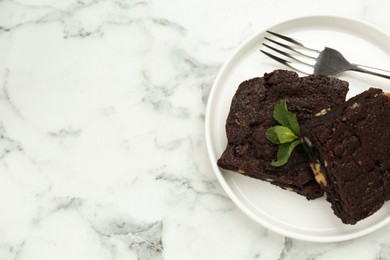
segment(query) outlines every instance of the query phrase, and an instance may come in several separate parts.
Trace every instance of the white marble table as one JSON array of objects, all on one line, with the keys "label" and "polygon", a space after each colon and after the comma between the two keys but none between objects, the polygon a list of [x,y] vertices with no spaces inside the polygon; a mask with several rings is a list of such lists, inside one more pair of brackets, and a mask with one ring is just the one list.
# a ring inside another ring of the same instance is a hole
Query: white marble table
[{"label": "white marble table", "polygon": [[329,1],[248,1],[146,0],[120,1],[80,0],[76,1],[20,0],[2,0],[0,4],[0,260],[91,259],[96,260],[155,259],[390,259],[390,225],[359,239],[336,243],[313,243],[291,239],[268,230],[251,220],[236,207],[221,188],[210,166],[207,154],[204,133],[205,108],[210,88],[221,65],[245,39],[255,33],[283,20],[306,15],[336,15],[360,19],[390,33],[390,2],[382,0]]}]

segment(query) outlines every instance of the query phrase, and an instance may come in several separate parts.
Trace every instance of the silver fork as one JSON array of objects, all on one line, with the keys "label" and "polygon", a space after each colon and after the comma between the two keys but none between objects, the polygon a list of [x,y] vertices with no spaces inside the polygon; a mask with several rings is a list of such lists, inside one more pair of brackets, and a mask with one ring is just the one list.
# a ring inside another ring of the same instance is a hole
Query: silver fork
[{"label": "silver fork", "polygon": [[[273,51],[272,53],[264,50],[259,50],[263,53],[275,60],[291,68],[306,74],[323,74],[333,76],[335,76],[345,71],[355,71],[365,73],[390,79],[390,71],[380,69],[362,65],[351,63],[338,51],[329,47],[311,44],[276,33],[275,32],[267,31],[271,35],[275,36],[278,40],[272,39],[268,37],[264,38],[272,44],[266,43],[262,43],[265,47]],[[281,38],[284,42],[280,42]]]}]

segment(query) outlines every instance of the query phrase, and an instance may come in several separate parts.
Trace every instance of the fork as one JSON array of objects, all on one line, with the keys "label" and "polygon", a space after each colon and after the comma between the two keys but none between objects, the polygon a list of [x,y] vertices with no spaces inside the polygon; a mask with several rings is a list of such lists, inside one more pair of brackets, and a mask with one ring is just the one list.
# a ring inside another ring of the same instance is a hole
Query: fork
[{"label": "fork", "polygon": [[[263,38],[273,44],[263,43],[265,47],[273,51],[272,53],[264,50],[259,50],[263,53],[275,60],[291,68],[306,74],[321,74],[335,76],[345,71],[355,71],[365,73],[390,79],[390,71],[380,69],[362,65],[351,63],[337,50],[324,46],[308,43],[273,32],[267,31],[271,35],[275,36],[278,40],[272,39],[268,37]],[[281,38],[283,42],[280,41]]]}]

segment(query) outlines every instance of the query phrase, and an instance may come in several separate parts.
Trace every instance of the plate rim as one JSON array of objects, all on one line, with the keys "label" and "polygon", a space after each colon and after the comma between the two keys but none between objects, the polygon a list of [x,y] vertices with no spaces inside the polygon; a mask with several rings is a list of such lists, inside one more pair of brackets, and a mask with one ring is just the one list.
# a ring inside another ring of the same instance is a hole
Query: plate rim
[{"label": "plate rim", "polygon": [[265,220],[260,218],[246,206],[241,201],[239,197],[235,194],[218,167],[212,141],[210,129],[211,123],[211,114],[213,107],[213,102],[217,90],[217,86],[223,77],[224,72],[234,59],[238,58],[240,53],[244,47],[257,38],[267,30],[271,30],[278,27],[285,26],[289,23],[296,23],[305,20],[318,20],[335,19],[341,21],[362,25],[371,30],[376,34],[380,34],[390,39],[390,35],[383,30],[363,20],[343,16],[323,15],[312,15],[308,16],[301,16],[284,20],[268,27],[257,31],[238,46],[223,64],[219,70],[211,88],[207,101],[205,117],[205,136],[208,156],[214,173],[216,176],[220,184],[229,197],[238,208],[254,221],[266,228],[282,235],[299,240],[315,242],[335,242],[344,241],[356,238],[361,237],[377,230],[386,225],[390,222],[390,217],[370,227],[347,234],[323,236],[303,234],[284,229]]}]

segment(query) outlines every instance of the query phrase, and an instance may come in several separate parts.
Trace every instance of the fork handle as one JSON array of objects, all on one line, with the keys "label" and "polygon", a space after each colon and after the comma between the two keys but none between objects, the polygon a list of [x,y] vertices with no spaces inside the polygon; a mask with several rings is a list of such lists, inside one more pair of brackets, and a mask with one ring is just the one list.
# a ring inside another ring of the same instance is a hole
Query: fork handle
[{"label": "fork handle", "polygon": [[355,64],[352,64],[353,68],[352,66],[351,70],[360,72],[377,76],[385,78],[390,79],[390,71],[380,69],[367,66]]}]

